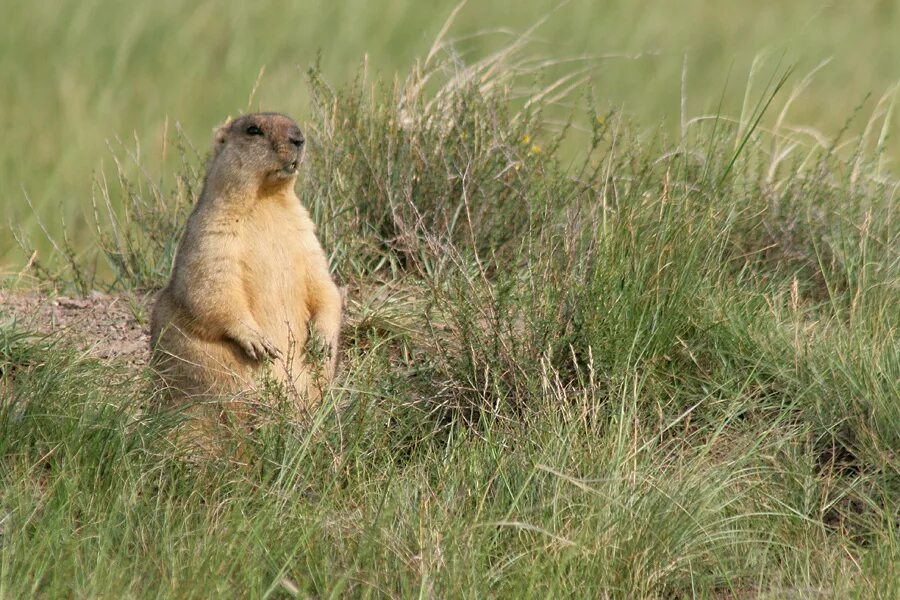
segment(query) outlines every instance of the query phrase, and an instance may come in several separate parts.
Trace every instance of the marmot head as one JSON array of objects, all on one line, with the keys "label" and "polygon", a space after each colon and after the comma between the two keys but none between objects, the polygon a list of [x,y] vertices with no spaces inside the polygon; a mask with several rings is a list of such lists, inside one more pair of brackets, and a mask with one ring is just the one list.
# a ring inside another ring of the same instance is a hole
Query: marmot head
[{"label": "marmot head", "polygon": [[[219,177],[226,176],[233,184],[248,183],[262,189],[292,185],[296,179],[305,139],[296,122],[289,117],[278,113],[254,113],[227,122],[216,130],[210,169],[215,168]],[[233,181],[233,177],[241,178],[241,182]]]}]

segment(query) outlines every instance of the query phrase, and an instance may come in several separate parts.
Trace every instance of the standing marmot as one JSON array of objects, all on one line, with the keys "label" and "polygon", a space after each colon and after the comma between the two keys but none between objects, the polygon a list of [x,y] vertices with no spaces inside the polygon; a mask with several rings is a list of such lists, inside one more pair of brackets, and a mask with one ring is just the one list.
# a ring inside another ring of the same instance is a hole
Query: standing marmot
[{"label": "standing marmot", "polygon": [[[258,372],[266,359],[272,359],[272,374],[305,407],[315,402],[321,394],[321,384],[334,374],[343,299],[329,272],[329,266],[308,213],[293,191],[305,138],[293,119],[277,113],[249,114],[227,123],[217,130],[200,200],[190,216],[179,247],[171,280],[156,300],[151,319],[151,362],[172,400],[215,397],[217,410],[222,400],[234,400],[242,392],[256,390]],[[310,325],[328,346],[326,364],[318,371],[307,362],[304,350]]]}]

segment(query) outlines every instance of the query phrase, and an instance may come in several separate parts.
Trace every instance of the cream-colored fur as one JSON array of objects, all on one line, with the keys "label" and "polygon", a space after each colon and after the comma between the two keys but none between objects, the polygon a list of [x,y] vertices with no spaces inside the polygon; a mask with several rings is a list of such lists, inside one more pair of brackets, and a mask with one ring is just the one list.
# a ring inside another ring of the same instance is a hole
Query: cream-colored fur
[{"label": "cream-colored fur", "polygon": [[[293,191],[304,137],[292,119],[275,113],[249,114],[224,125],[216,132],[213,151],[200,200],[190,216],[177,255],[171,281],[159,295],[151,319],[152,364],[170,400],[209,399],[212,405],[211,419],[217,419],[228,404],[240,415],[245,398],[254,396],[264,364],[302,408],[312,406],[321,396],[321,386],[334,375],[343,300],[331,277],[328,263],[307,210]],[[327,344],[326,360],[317,368],[307,357],[308,326]]]}]

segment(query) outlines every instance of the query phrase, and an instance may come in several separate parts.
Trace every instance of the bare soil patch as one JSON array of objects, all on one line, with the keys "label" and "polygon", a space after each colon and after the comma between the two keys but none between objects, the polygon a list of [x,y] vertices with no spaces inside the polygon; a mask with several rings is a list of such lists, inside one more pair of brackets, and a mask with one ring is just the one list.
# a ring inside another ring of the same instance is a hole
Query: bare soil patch
[{"label": "bare soil patch", "polygon": [[101,359],[119,362],[138,368],[145,366],[149,357],[149,323],[144,319],[139,319],[139,315],[149,315],[147,310],[151,297],[130,297],[93,292],[87,297],[48,296],[37,293],[0,290],[0,322],[12,320],[24,329],[46,334],[61,334],[78,347]]}]

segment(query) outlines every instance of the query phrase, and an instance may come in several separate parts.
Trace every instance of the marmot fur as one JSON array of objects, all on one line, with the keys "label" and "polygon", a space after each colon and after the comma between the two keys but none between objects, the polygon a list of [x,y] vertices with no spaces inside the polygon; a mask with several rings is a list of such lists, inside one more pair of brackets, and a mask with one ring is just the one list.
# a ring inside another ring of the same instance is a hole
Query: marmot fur
[{"label": "marmot fur", "polygon": [[[271,373],[304,408],[316,403],[321,394],[321,385],[334,376],[342,309],[342,296],[329,273],[329,266],[308,212],[294,192],[305,137],[293,119],[277,113],[258,113],[231,120],[217,130],[201,196],[188,221],[178,249],[170,283],[158,296],[151,317],[151,362],[171,401],[214,398],[218,410],[229,404],[240,409],[240,393],[256,390],[263,363],[271,363]],[[305,354],[309,328],[316,331],[327,346],[324,365],[317,369]]]}]

